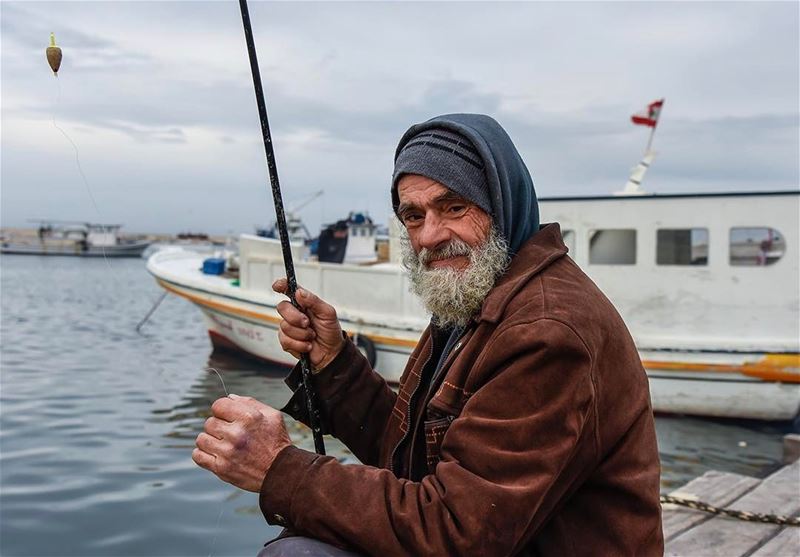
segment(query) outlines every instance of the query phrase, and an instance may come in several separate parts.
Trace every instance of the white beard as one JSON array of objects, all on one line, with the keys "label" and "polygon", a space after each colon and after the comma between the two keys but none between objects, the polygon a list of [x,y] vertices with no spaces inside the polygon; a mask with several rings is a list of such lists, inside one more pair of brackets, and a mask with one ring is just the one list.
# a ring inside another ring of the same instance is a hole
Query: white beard
[{"label": "white beard", "polygon": [[[465,326],[478,311],[487,295],[507,267],[509,259],[506,241],[492,228],[485,243],[474,248],[460,240],[454,238],[447,246],[433,251],[422,248],[419,254],[414,251],[406,230],[401,228],[402,265],[408,270],[411,283],[411,291],[418,295],[426,308],[432,314],[434,325],[444,328]],[[441,268],[431,269],[426,266],[430,261],[457,256],[469,256],[469,264],[465,269]]]}]

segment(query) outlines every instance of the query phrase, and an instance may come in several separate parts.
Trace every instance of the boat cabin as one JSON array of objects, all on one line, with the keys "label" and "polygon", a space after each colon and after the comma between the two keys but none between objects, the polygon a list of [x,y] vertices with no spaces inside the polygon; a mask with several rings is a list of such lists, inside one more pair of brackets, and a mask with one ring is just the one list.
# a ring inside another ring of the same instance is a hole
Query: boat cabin
[{"label": "boat cabin", "polygon": [[320,262],[335,263],[351,263],[356,264],[373,263],[378,260],[376,248],[376,235],[377,227],[367,213],[351,212],[346,218],[324,227],[320,235],[317,253]]},{"label": "boat cabin", "polygon": [[800,326],[798,319],[800,272],[798,218],[800,211],[800,191],[786,192],[609,196],[574,198],[545,198],[540,200],[542,222],[559,222],[570,255],[613,301],[636,336],[639,347],[699,347],[726,350],[751,350],[756,343],[761,350],[796,353],[800,348]]}]

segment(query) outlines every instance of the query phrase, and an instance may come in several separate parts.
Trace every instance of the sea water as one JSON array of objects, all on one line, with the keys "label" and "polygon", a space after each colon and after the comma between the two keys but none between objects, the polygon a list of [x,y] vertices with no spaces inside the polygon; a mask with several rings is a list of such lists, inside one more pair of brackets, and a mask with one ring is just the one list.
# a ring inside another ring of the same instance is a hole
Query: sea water
[{"label": "sea water", "polygon": [[[213,354],[199,310],[183,299],[169,295],[138,334],[134,328],[161,293],[141,259],[113,260],[3,255],[0,261],[0,554],[11,556],[255,556],[264,541],[277,535],[279,528],[267,525],[258,508],[257,494],[240,491],[193,464],[190,451],[214,400],[225,394],[219,377],[204,370],[211,365],[222,373],[228,392],[251,396],[280,408],[291,394],[282,381],[285,370],[222,354]],[[656,421],[663,467],[662,491],[669,491],[711,468],[762,477],[780,465],[783,428],[756,422],[717,421],[675,416],[659,416]],[[300,447],[314,450],[307,428],[287,419],[292,438]],[[328,453],[349,462],[354,458],[340,443],[327,439]]]}]

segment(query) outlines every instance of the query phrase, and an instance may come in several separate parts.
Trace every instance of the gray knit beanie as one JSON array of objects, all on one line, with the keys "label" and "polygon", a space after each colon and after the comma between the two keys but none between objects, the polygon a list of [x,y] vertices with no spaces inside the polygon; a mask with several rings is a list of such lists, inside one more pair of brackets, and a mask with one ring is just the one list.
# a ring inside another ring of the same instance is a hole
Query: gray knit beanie
[{"label": "gray knit beanie", "polygon": [[470,140],[455,132],[439,128],[426,130],[412,137],[405,145],[396,157],[392,185],[392,198],[393,208],[396,214],[399,204],[397,186],[399,179],[405,174],[417,174],[435,180],[466,199],[474,203],[489,214],[492,214],[489,193],[489,187],[484,171],[484,162]]}]

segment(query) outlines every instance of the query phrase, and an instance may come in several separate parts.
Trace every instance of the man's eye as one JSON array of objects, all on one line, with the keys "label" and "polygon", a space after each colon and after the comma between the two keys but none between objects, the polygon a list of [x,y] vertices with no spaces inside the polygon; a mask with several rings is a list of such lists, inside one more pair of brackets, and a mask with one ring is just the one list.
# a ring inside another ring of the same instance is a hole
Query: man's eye
[{"label": "man's eye", "polygon": [[419,221],[422,217],[418,214],[412,213],[408,213],[404,215],[403,214],[403,219],[402,219],[404,223],[410,223]]},{"label": "man's eye", "polygon": [[453,205],[448,208],[448,212],[453,214],[462,212],[466,209],[466,205]]}]

